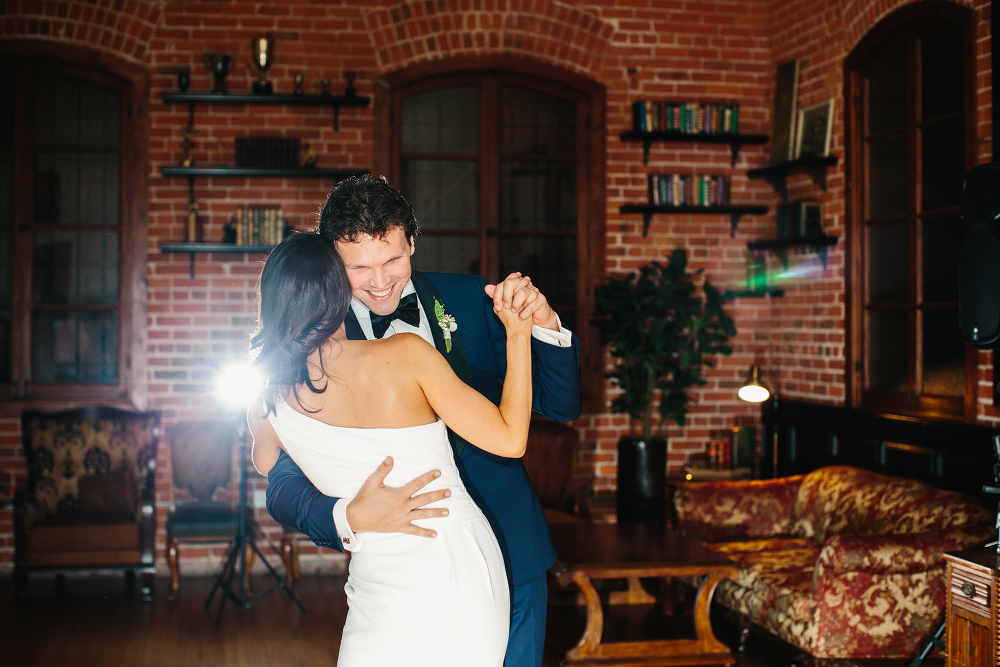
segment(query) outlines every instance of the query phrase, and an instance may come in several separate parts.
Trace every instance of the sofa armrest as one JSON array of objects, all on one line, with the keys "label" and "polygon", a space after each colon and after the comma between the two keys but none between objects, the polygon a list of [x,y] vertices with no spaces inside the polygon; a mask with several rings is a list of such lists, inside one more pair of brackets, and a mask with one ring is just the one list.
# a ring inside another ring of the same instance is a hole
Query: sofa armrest
[{"label": "sofa armrest", "polygon": [[796,476],[769,480],[687,483],[678,485],[673,500],[679,527],[686,533],[711,541],[721,541],[765,537],[788,534],[794,505],[803,476]]},{"label": "sofa armrest", "polygon": [[826,541],[817,560],[816,578],[835,577],[854,572],[862,572],[875,575],[900,574],[915,574],[944,566],[943,554],[947,551],[955,551],[971,546],[968,533],[961,530],[953,530],[945,533],[928,533],[862,536],[835,536]]}]

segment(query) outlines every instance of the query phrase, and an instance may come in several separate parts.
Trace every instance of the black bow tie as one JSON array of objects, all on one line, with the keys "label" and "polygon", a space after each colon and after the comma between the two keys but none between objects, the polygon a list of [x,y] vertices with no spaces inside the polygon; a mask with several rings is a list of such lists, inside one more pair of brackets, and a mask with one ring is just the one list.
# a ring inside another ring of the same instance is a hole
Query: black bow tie
[{"label": "black bow tie", "polygon": [[395,311],[387,315],[379,315],[372,312],[370,315],[373,333],[375,339],[381,339],[390,325],[394,320],[398,319],[417,328],[420,322],[419,306],[417,300],[417,295],[412,293],[401,299],[400,303]]}]

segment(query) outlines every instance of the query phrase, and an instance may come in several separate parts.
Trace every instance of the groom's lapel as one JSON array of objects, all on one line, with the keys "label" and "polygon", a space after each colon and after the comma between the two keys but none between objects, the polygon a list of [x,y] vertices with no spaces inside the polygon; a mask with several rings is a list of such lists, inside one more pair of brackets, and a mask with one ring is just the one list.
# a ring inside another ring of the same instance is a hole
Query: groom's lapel
[{"label": "groom's lapel", "polygon": [[349,340],[365,340],[366,336],[363,331],[354,311],[352,307],[349,306],[344,322],[346,335]]}]

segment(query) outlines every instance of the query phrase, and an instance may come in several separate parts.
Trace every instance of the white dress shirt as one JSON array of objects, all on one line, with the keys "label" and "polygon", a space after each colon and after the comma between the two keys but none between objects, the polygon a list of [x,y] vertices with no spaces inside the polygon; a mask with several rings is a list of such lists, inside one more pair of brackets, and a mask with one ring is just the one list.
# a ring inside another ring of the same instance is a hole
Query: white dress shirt
[{"label": "white dress shirt", "polygon": [[[333,516],[338,534],[346,551],[359,551],[362,545],[364,533],[355,534],[351,529],[346,516],[346,508],[351,499],[340,499],[333,506]],[[384,339],[397,333],[415,333],[434,347],[434,341],[430,324],[418,296],[417,298],[420,315],[419,325],[415,327],[398,319],[391,322],[383,337]],[[532,336],[542,342],[563,347],[572,346],[572,333],[558,321],[559,331],[554,331],[537,326],[532,327]],[[358,298],[353,298],[351,306],[362,330],[368,340],[374,339],[370,310]],[[401,299],[415,292],[412,281],[408,281],[400,296]]]}]

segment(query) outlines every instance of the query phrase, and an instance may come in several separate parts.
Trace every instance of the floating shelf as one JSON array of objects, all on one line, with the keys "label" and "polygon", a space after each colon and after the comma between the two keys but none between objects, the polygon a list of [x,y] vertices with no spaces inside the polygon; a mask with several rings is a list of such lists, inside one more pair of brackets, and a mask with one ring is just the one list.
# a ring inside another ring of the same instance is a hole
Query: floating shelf
[{"label": "floating shelf", "polygon": [[630,142],[643,143],[643,164],[647,164],[650,146],[653,142],[674,143],[706,143],[729,144],[731,149],[731,166],[735,166],[740,147],[744,145],[757,145],[767,143],[770,137],[766,135],[719,133],[721,134],[693,133],[674,131],[647,131],[634,130],[621,133],[620,137],[623,142]]},{"label": "floating shelf", "polygon": [[787,176],[789,172],[804,171],[825,191],[826,187],[826,171],[828,167],[836,165],[839,161],[839,156],[829,155],[831,156],[821,156],[805,157],[787,162],[771,165],[747,171],[747,177],[751,179],[764,179],[780,194],[783,201],[787,199]]},{"label": "floating shelf", "polygon": [[184,177],[188,178],[205,177],[267,177],[331,179],[339,180],[353,176],[360,176],[368,174],[368,170],[332,169],[304,168],[262,168],[227,166],[189,167],[177,166],[175,167],[163,167],[161,171],[164,177]]},{"label": "floating shelf", "polygon": [[838,243],[838,237],[822,236],[816,237],[792,237],[752,241],[747,244],[748,250],[764,250],[774,252],[781,260],[786,271],[788,267],[787,250],[792,247],[807,247],[819,256],[825,270],[827,266],[827,248]]},{"label": "floating shelf", "polygon": [[354,95],[303,95],[247,94],[200,92],[179,92],[177,93],[164,93],[162,98],[165,103],[176,104],[181,103],[189,105],[189,115],[193,119],[193,109],[196,104],[237,104],[303,106],[325,106],[332,107],[334,111],[334,129],[339,131],[339,111],[341,107],[362,108],[370,105],[371,97]]},{"label": "floating shelf", "polygon": [[643,215],[643,238],[647,235],[651,217],[655,214],[676,214],[729,215],[731,220],[731,237],[735,235],[735,231],[739,218],[743,215],[754,215],[765,214],[769,211],[767,206],[752,205],[742,206],[674,206],[629,204],[620,206],[620,214],[631,214],[638,213]]},{"label": "floating shelf", "polygon": [[190,277],[194,279],[194,260],[195,254],[208,253],[242,254],[267,254],[276,246],[268,245],[264,246],[256,245],[252,246],[223,243],[204,243],[191,243],[161,244],[160,251],[164,253],[188,253],[190,262]]},{"label": "floating shelf", "polygon": [[783,297],[785,293],[784,288],[768,288],[761,290],[727,290],[723,296],[724,299],[739,298],[750,298],[777,297]]}]

